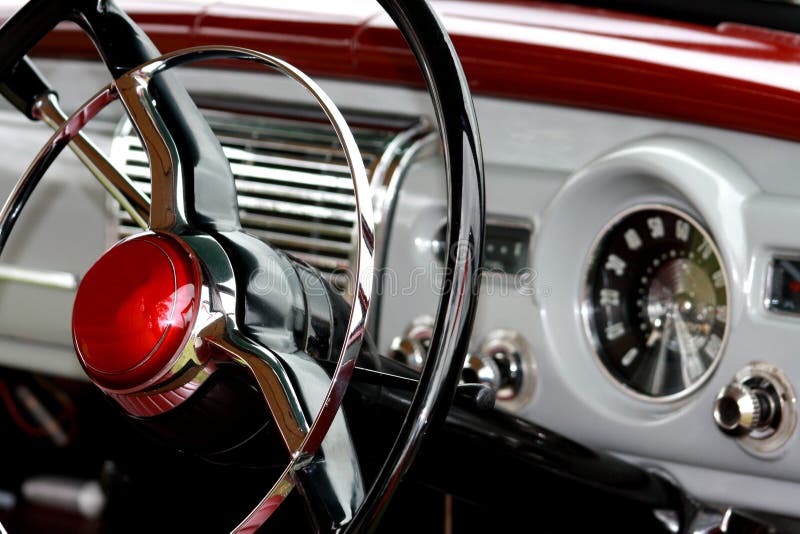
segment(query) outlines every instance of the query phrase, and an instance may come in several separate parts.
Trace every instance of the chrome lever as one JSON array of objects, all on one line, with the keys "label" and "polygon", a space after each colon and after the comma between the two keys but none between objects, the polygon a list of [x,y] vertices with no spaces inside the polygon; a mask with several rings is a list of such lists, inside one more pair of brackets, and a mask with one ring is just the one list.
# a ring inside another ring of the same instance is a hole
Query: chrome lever
[{"label": "chrome lever", "polygon": [[[150,199],[139,190],[131,179],[116,167],[82,131],[76,134],[69,146],[79,159],[111,195],[142,229],[147,229],[150,211]],[[43,95],[35,102],[31,111],[32,116],[42,121],[56,131],[67,121],[67,116],[61,108],[56,94],[51,92]]]}]

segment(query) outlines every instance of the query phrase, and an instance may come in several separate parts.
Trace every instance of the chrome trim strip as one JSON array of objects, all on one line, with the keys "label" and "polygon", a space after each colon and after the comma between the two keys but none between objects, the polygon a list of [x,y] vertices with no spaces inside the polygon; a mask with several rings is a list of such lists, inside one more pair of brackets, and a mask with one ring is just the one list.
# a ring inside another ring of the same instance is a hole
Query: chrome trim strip
[{"label": "chrome trim strip", "polygon": [[[416,139],[413,143],[405,152],[388,179],[388,185],[384,188],[375,188],[375,182],[373,182],[373,194],[379,198],[376,208],[377,213],[376,226],[376,263],[380,269],[386,264],[390,236],[389,232],[394,215],[399,192],[411,164],[427,151],[434,152],[440,141],[440,135],[436,132],[430,132]],[[378,327],[380,323],[381,307],[381,295],[377,294],[375,298],[375,304],[368,328],[375,341],[380,342],[378,335]],[[379,285],[382,281],[382,277],[378,276],[376,281]],[[380,288],[376,288],[380,294]]]},{"label": "chrome trim strip", "polygon": [[372,184],[373,189],[387,185],[395,174],[391,170],[391,165],[402,152],[405,147],[410,145],[416,140],[432,131],[432,127],[428,118],[422,117],[419,123],[410,129],[400,132],[388,145],[375,166]]},{"label": "chrome trim strip", "polygon": [[[347,175],[348,171],[346,164],[338,164],[312,161],[308,159],[281,157],[254,153],[245,149],[232,146],[247,141],[249,145],[249,140],[236,138],[227,136],[219,136],[220,140],[229,144],[224,146],[223,150],[226,156],[232,161],[237,162],[256,163],[266,165],[273,165],[312,170],[317,172]],[[315,152],[320,153],[322,149],[316,147]]]},{"label": "chrome trim strip", "polygon": [[[430,120],[422,116],[412,128],[400,132],[389,144],[374,168],[371,185],[373,198],[373,207],[376,213],[376,255],[378,268],[382,268],[385,264],[385,252],[382,248],[387,236],[390,225],[383,222],[386,216],[392,217],[387,208],[387,202],[393,210],[398,183],[417,156],[423,146],[427,144],[427,139],[435,140],[439,139],[431,124]],[[376,319],[371,320],[368,328],[373,335],[377,333],[373,325],[378,325],[379,304],[373,314]],[[376,295],[378,302],[380,297]]]},{"label": "chrome trim strip", "polygon": [[278,211],[293,215],[305,217],[311,217],[340,222],[354,223],[356,218],[352,211],[335,209],[319,206],[299,204],[298,203],[267,199],[244,197],[248,201],[243,205],[254,208],[273,211]]},{"label": "chrome trim strip", "polygon": [[293,170],[287,170],[268,167],[255,167],[239,163],[231,163],[231,169],[236,176],[279,181],[290,185],[300,183],[322,187],[336,188],[346,191],[352,190],[351,182],[348,178],[317,174]]},{"label": "chrome trim strip", "polygon": [[330,240],[324,240],[299,236],[295,236],[267,230],[263,230],[251,228],[249,232],[274,245],[279,248],[288,248],[291,254],[291,247],[308,247],[320,252],[339,253],[346,256],[350,254],[353,247],[350,242],[341,242]]},{"label": "chrome trim strip", "polygon": [[376,247],[378,251],[379,264],[383,265],[385,261],[386,247],[388,243],[387,229],[391,226],[398,195],[407,172],[413,162],[427,150],[434,151],[440,142],[440,138],[437,132],[428,132],[420,137],[416,138],[413,143],[405,152],[392,173],[388,177],[388,182],[383,193],[378,209],[378,237]]},{"label": "chrome trim strip", "polygon": [[355,201],[352,196],[347,194],[330,192],[316,189],[302,188],[294,187],[290,185],[281,185],[247,180],[237,179],[236,181],[238,192],[260,195],[273,195],[297,201],[316,203],[322,203],[343,205],[351,208],[355,206]]},{"label": "chrome trim strip", "polygon": [[[316,144],[303,144],[301,140],[281,141],[269,140],[263,139],[256,139],[248,140],[248,144],[260,149],[273,150],[283,150],[294,153],[303,154],[320,154],[332,159],[342,161],[342,155],[341,151],[324,145]],[[219,134],[218,139],[223,143],[229,144],[234,146],[242,144],[242,138],[238,137],[234,137],[229,134]],[[367,164],[376,157],[376,154],[365,153],[363,158]],[[323,167],[330,167],[330,163],[325,162]],[[333,165],[334,169],[340,165]],[[335,141],[332,137],[330,141]]]},{"label": "chrome trim strip", "polygon": [[534,224],[532,220],[526,217],[512,216],[505,215],[489,214],[486,218],[486,223],[487,227],[492,226],[500,226],[506,228],[525,230],[532,234],[534,231]]},{"label": "chrome trim strip", "polygon": [[262,214],[255,211],[245,211],[239,215],[244,227],[249,229],[254,228],[261,228],[278,232],[285,230],[291,232],[305,232],[336,238],[343,240],[350,240],[352,232],[351,228],[343,225],[324,224],[322,221],[312,221],[287,218],[283,218],[279,216]]},{"label": "chrome trim strip", "polygon": [[77,289],[80,279],[79,275],[69,272],[22,267],[0,263],[0,281],[17,283],[62,290],[73,291]]}]

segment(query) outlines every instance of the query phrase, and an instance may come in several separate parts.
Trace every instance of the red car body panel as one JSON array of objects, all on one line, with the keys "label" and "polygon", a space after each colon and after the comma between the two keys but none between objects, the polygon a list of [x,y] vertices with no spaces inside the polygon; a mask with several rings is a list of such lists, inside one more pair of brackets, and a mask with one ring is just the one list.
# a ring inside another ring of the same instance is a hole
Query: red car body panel
[{"label": "red car body panel", "polygon": [[[596,9],[541,2],[444,1],[434,3],[451,34],[475,94],[541,102],[698,123],[800,141],[800,37],[793,34],[735,24],[708,27]],[[163,51],[195,45],[230,44],[259,49],[285,58],[313,75],[416,86],[423,81],[401,37],[375,2],[354,6],[316,0],[271,0],[262,6],[222,2],[168,5],[154,2],[121,2]],[[96,58],[92,44],[73,25],[63,24],[40,44],[35,53],[43,57]]]}]

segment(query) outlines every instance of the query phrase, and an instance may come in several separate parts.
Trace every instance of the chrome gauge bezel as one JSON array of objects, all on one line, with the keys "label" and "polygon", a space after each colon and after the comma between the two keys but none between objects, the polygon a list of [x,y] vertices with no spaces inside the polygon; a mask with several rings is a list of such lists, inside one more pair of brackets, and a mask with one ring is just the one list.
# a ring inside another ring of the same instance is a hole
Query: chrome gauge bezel
[{"label": "chrome gauge bezel", "polygon": [[[725,351],[730,333],[731,296],[730,283],[727,266],[714,238],[698,216],[694,215],[687,210],[669,204],[655,203],[646,203],[633,206],[619,212],[608,221],[594,238],[583,266],[583,276],[581,292],[580,309],[581,319],[593,359],[601,371],[616,388],[632,398],[652,404],[670,404],[686,399],[705,385],[717,369]],[[678,392],[663,396],[651,396],[634,389],[616,376],[606,365],[601,355],[602,345],[593,321],[594,305],[591,298],[594,288],[591,281],[600,246],[610,231],[628,216],[645,210],[661,210],[687,220],[709,245],[718,262],[724,280],[726,303],[726,324],[720,347],[712,362],[703,374],[690,386]]]}]

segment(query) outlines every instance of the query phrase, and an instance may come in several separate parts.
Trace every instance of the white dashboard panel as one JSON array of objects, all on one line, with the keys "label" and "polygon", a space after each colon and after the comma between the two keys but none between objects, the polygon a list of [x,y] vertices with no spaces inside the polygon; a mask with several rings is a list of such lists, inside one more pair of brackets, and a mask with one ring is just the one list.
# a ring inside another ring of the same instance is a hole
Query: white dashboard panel
[{"label": "white dashboard panel", "polygon": [[[796,354],[800,320],[768,312],[763,305],[763,290],[771,254],[800,251],[800,184],[794,175],[800,166],[800,151],[795,143],[694,125],[537,104],[478,97],[476,103],[486,162],[488,214],[523,218],[533,224],[530,273],[524,292],[514,276],[486,276],[473,336],[473,348],[494,329],[518,330],[530,344],[539,369],[535,394],[520,414],[581,442],[629,456],[639,463],[665,467],[699,497],[794,515],[800,495],[800,449],[794,439],[778,458],[755,458],[717,430],[710,415],[714,396],[739,368],[756,359],[778,364],[800,386],[800,359]],[[669,404],[648,403],[625,395],[602,373],[593,355],[580,319],[581,285],[589,248],[603,225],[621,210],[641,202],[661,202],[689,209],[709,227],[724,257],[731,285],[731,333],[720,365],[707,384],[685,401]],[[417,316],[433,313],[436,300],[433,274],[438,264],[431,244],[445,216],[442,162],[436,157],[422,157],[410,167],[400,187],[386,251],[386,264],[397,281],[390,294],[381,295],[377,339],[381,351]],[[53,205],[31,205],[33,217],[4,261],[82,272],[105,247],[108,216],[101,191],[69,160],[57,170],[60,187],[42,195],[56,197]],[[71,295],[44,295],[31,288],[0,287],[0,333],[45,342],[69,353],[68,319]],[[309,101],[292,83],[270,75],[194,69],[181,74],[191,89],[294,102]],[[322,85],[340,106],[369,111],[432,115],[427,95],[414,90],[323,80]],[[96,64],[45,61],[39,64],[56,85],[71,88],[64,96],[70,109],[108,79]],[[32,153],[22,149],[47,137],[43,129],[8,114],[2,114],[1,135],[20,142],[20,160],[0,167],[0,189],[7,192]],[[37,371],[50,355],[39,343],[0,344],[0,363],[28,367],[23,348],[39,353]],[[721,481],[744,479],[758,482],[729,495],[720,489]],[[93,133],[101,145],[108,146],[111,121]],[[62,364],[52,370],[70,374],[76,369]]]},{"label": "white dashboard panel", "polygon": [[[104,249],[107,237],[106,197],[102,189],[74,156],[69,152],[57,160],[31,197],[3,253],[2,263],[25,269],[55,271],[80,277]],[[0,285],[0,336],[62,347],[70,347],[70,319],[74,290],[5,282]],[[0,194],[6,198],[15,182],[50,135],[46,127],[26,121],[10,111],[1,111],[0,128],[4,136],[4,156],[0,171]],[[26,365],[27,357],[19,352],[19,346],[1,345],[0,361]],[[92,127],[93,137],[101,141],[110,139],[110,126],[99,122]],[[58,362],[54,369],[80,371],[79,366],[65,366]],[[69,349],[64,357],[74,359]]]}]

